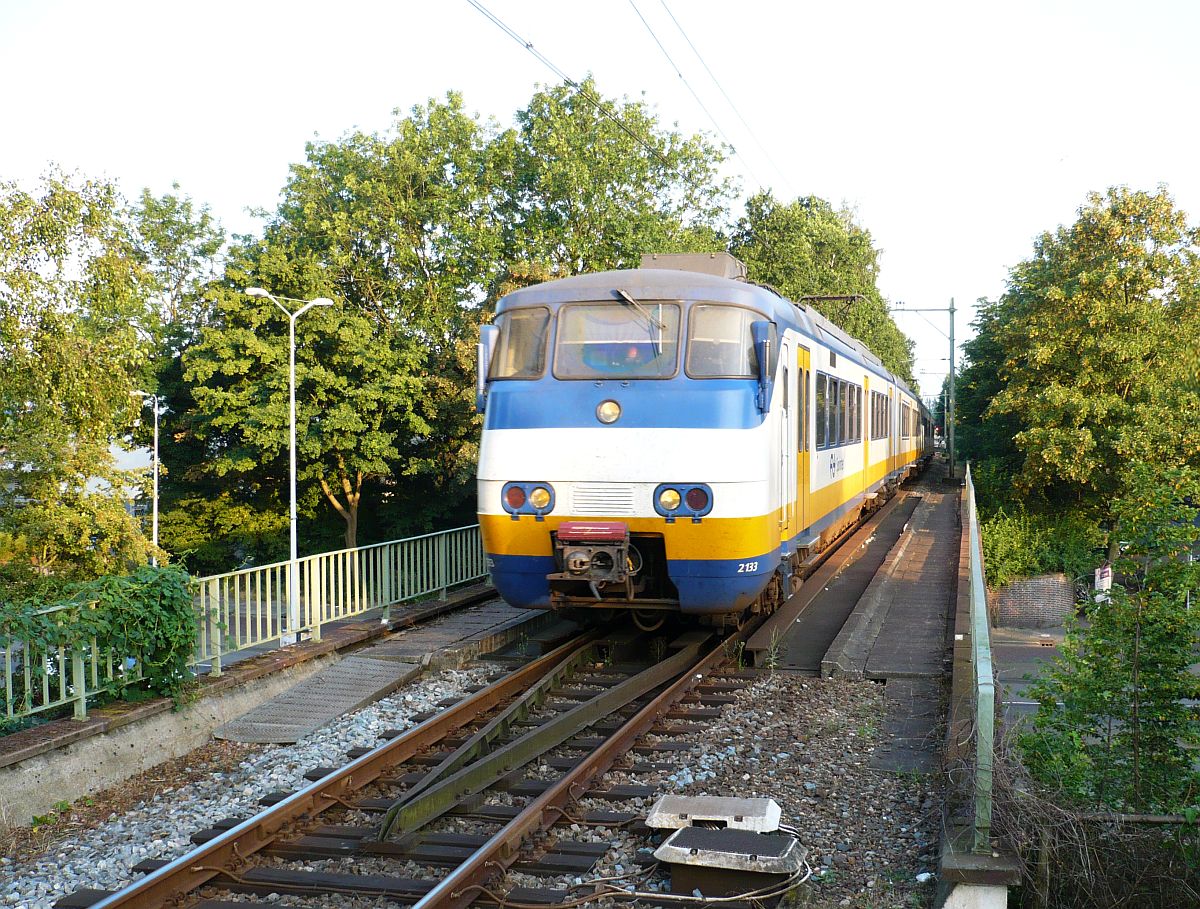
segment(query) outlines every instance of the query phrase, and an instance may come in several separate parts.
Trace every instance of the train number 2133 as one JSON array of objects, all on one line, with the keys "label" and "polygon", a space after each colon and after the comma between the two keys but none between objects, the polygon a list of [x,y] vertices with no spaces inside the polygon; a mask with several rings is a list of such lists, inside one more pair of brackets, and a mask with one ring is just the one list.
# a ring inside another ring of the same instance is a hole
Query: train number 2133
[{"label": "train number 2133", "polygon": [[737,573],[754,573],[758,571],[759,563],[756,561],[752,561],[748,562],[743,562],[738,564]]}]

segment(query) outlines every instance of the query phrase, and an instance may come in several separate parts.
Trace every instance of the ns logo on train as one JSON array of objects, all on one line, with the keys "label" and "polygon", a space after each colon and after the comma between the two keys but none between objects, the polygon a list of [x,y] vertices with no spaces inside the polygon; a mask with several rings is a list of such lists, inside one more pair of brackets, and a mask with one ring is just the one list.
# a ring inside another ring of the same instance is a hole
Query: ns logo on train
[{"label": "ns logo on train", "polygon": [[641,627],[652,628],[674,613],[722,623],[751,610],[774,608],[809,558],[884,499],[931,449],[928,415],[918,398],[864,346],[810,309],[745,279],[744,265],[723,254],[643,257],[642,268],[582,275],[522,288],[498,301],[495,324],[482,328],[478,356],[477,406],[484,415],[478,474],[478,509],[487,561],[498,593],[513,606],[567,610],[586,616],[592,610],[630,610]]}]

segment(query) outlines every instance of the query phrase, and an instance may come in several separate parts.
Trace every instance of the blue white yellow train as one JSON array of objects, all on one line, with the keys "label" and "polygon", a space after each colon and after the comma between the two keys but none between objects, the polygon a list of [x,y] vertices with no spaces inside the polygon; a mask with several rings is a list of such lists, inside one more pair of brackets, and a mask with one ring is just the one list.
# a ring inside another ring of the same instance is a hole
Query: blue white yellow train
[{"label": "blue white yellow train", "polygon": [[807,562],[887,497],[932,451],[931,418],[918,397],[869,350],[812,309],[744,279],[741,262],[720,255],[646,257],[642,268],[581,275],[524,288],[499,300],[494,323],[480,332],[477,404],[484,416],[478,473],[478,510],[486,556],[496,589],[510,605],[533,608],[631,610],[641,627],[652,627],[672,611],[720,622],[750,610],[772,609],[796,586]]}]

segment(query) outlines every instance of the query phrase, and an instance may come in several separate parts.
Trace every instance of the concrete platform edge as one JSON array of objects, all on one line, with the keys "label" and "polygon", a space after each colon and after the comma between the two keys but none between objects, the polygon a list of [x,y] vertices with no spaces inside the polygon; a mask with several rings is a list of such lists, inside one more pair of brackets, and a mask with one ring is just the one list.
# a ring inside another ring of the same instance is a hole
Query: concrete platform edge
[{"label": "concrete platform edge", "polygon": [[[887,587],[896,566],[902,558],[912,536],[912,524],[916,516],[915,511],[906,528],[892,548],[822,661],[820,674],[825,678],[863,679],[872,642],[875,638],[886,614],[890,598]],[[917,509],[924,507],[924,503],[919,503]]]}]

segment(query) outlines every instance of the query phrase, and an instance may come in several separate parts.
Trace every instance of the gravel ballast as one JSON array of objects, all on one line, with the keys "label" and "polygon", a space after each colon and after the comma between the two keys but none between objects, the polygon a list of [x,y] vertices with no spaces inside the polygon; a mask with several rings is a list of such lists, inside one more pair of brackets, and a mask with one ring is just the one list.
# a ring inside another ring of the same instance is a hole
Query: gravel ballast
[{"label": "gravel ballast", "polygon": [[[940,819],[940,780],[935,776],[887,773],[870,768],[871,755],[882,743],[879,725],[885,709],[882,685],[867,681],[829,680],[779,673],[753,680],[716,719],[690,724],[695,731],[674,738],[691,744],[690,752],[661,754],[672,768],[633,773],[628,766],[661,759],[632,756],[600,784],[645,783],[664,793],[774,797],[782,806],[784,823],[797,829],[814,873],[808,888],[809,905],[818,907],[920,907],[932,904]],[[263,794],[305,786],[303,774],[316,766],[342,764],[347,749],[374,746],[383,730],[411,726],[411,717],[484,682],[493,669],[448,670],[411,684],[390,697],[335,722],[290,747],[258,746],[229,767],[175,788],[142,789],[143,798],[91,830],[63,839],[48,853],[32,861],[0,860],[0,904],[48,908],[61,896],[79,888],[116,889],[138,876],[128,869],[146,858],[174,858],[190,848],[189,836],[225,817],[253,814]],[[555,831],[556,837],[609,844],[609,849],[591,875],[554,878],[514,875],[507,884],[571,889],[574,897],[590,890],[595,878],[616,878],[643,891],[669,887],[663,868],[648,876],[639,873],[637,858],[646,859],[647,841],[622,829],[570,824]],[[647,812],[654,799],[635,800],[578,807]],[[462,818],[445,818],[434,826],[470,831],[474,823]],[[528,776],[553,776],[548,767],[532,766]],[[377,905],[377,900],[346,900],[346,906]]]},{"label": "gravel ballast", "polygon": [[[191,849],[190,835],[228,816],[248,816],[259,811],[258,799],[276,790],[294,791],[308,784],[303,775],[314,767],[344,764],[348,749],[375,746],[384,730],[411,727],[413,716],[432,709],[443,699],[463,696],[467,688],[484,683],[494,669],[445,670],[422,679],[369,706],[341,718],[288,747],[263,746],[235,765],[177,788],[158,786],[154,795],[127,806],[97,827],[58,842],[51,851],[29,862],[0,857],[0,904],[47,909],[59,898],[80,888],[118,889],[141,875],[130,872],[131,867],[146,859],[172,859]],[[141,777],[157,777],[161,772],[157,767]],[[145,792],[147,787],[134,784],[130,791]]]}]

